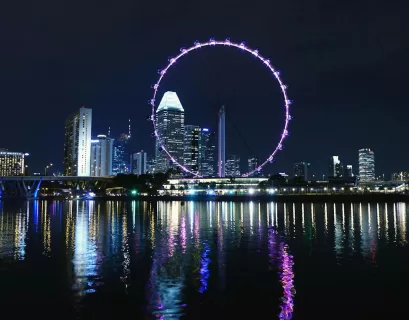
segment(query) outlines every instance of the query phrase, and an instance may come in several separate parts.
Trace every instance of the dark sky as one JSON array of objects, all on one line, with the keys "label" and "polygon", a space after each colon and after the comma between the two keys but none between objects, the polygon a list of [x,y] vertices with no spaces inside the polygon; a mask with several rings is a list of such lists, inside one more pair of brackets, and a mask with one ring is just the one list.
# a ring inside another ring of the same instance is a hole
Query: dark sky
[{"label": "dark sky", "polygon": [[[0,103],[1,109],[0,146],[15,151],[29,152],[31,170],[40,171],[49,161],[62,168],[64,121],[67,115],[84,105],[93,109],[93,131],[95,135],[111,128],[114,135],[126,131],[128,118],[133,119],[133,148],[153,152],[150,123],[145,119],[150,112],[147,102],[151,97],[151,86],[157,78],[157,70],[165,66],[169,57],[178,54],[180,46],[190,46],[195,40],[206,41],[212,36],[222,40],[229,36],[234,41],[245,40],[250,47],[259,49],[280,70],[293,103],[292,110],[291,134],[277,160],[267,171],[289,171],[294,161],[311,161],[314,173],[326,173],[327,157],[338,154],[346,164],[357,166],[357,150],[365,146],[375,149],[377,174],[409,169],[407,139],[409,113],[406,96],[409,50],[408,3],[402,0],[356,1],[313,0],[268,1],[264,0],[242,1],[203,0],[167,1],[76,1],[46,0],[29,2],[22,0],[3,3],[0,12]],[[217,121],[217,109],[225,103],[228,111],[228,153],[238,153],[245,159],[252,151],[264,158],[276,143],[283,123],[283,111],[281,97],[274,79],[254,57],[229,48],[208,48],[191,54],[179,62],[164,80],[162,90],[176,90],[186,111],[186,122],[214,128]]]}]

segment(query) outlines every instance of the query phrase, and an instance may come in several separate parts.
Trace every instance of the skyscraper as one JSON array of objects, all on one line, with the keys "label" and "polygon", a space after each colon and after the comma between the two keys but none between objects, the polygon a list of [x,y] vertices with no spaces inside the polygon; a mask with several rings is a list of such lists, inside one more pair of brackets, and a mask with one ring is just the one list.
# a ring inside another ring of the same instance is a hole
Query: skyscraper
[{"label": "skyscraper", "polygon": [[198,172],[199,168],[199,145],[200,127],[195,125],[184,125],[184,153],[183,157],[184,159],[183,163],[185,167],[194,172]]},{"label": "skyscraper", "polygon": [[359,169],[359,179],[364,182],[367,181],[374,181],[375,179],[375,162],[374,153],[371,149],[365,148],[366,149],[361,149],[358,151]]},{"label": "skyscraper", "polygon": [[[251,172],[257,169],[258,165],[258,160],[257,156],[253,155],[252,157],[248,158],[248,172]],[[255,172],[251,175],[253,176],[257,176],[261,173],[257,172]]]},{"label": "skyscraper", "polygon": [[65,126],[64,162],[64,175],[69,176],[90,176],[91,143],[92,110],[88,108],[82,107],[74,114],[67,118]]},{"label": "skyscraper", "polygon": [[215,134],[211,132],[208,128],[203,128],[200,130],[199,141],[199,174],[204,177],[215,177],[215,166],[216,162],[215,155],[216,150],[215,143]]},{"label": "skyscraper", "polygon": [[338,156],[331,156],[329,159],[329,170],[328,177],[331,178],[339,178],[343,176],[344,170],[343,171],[343,166]]},{"label": "skyscraper", "polygon": [[240,175],[240,157],[239,157],[236,155],[232,155],[227,159],[225,169],[225,176],[230,177],[239,177]]},{"label": "skyscraper", "polygon": [[306,162],[296,162],[298,163],[294,163],[293,167],[294,171],[294,177],[300,178],[301,179],[305,181],[308,181],[308,170],[310,167],[310,163]]},{"label": "skyscraper", "polygon": [[345,170],[344,176],[348,178],[352,178],[354,176],[353,171],[352,165],[346,165]]},{"label": "skyscraper", "polygon": [[225,154],[226,150],[225,141],[225,108],[226,107],[222,106],[219,112],[218,134],[218,176],[221,177],[225,177],[226,165],[226,158]]},{"label": "skyscraper", "polygon": [[134,153],[131,156],[131,173],[134,174],[138,175],[145,174],[148,172],[147,163],[147,153],[142,150],[140,152]]},{"label": "skyscraper", "polygon": [[128,151],[128,145],[130,137],[129,133],[122,133],[118,138],[114,140],[113,147],[113,160],[112,171],[114,175],[121,174],[128,174],[130,171],[130,166],[129,162],[130,158]]},{"label": "skyscraper", "polygon": [[0,149],[0,176],[23,176],[25,173],[25,158],[24,158],[27,154],[19,152],[10,152],[5,149]]},{"label": "skyscraper", "polygon": [[90,176],[108,176],[112,175],[112,167],[113,145],[113,140],[105,135],[98,135],[97,139],[91,140],[91,165]]},{"label": "skyscraper", "polygon": [[[156,127],[158,136],[162,143],[162,144],[174,159],[181,164],[183,164],[183,158],[184,148],[183,144],[184,138],[184,110],[176,92],[167,91],[164,95],[156,111]],[[167,155],[160,147],[158,139],[156,141],[156,172],[165,172],[170,168],[174,167]]]}]

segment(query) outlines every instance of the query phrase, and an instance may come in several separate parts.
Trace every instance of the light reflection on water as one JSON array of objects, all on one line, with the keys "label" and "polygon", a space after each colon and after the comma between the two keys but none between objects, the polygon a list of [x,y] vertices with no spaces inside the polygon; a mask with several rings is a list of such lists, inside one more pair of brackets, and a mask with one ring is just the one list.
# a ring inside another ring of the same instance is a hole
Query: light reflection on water
[{"label": "light reflection on water", "polygon": [[[245,277],[264,272],[281,287],[277,295],[272,287],[269,311],[264,311],[267,318],[290,319],[297,308],[296,287],[301,285],[295,267],[305,254],[310,256],[321,249],[333,257],[337,265],[342,266],[352,259],[359,259],[375,269],[379,263],[379,250],[385,247],[404,247],[407,243],[407,220],[408,209],[405,203],[369,203],[346,204],[277,203],[189,202],[183,205],[179,202],[164,202],[152,203],[144,202],[46,201],[39,201],[11,204],[0,202],[0,261],[25,261],[29,255],[41,255],[49,259],[65,257],[67,262],[61,274],[66,275],[70,287],[65,288],[74,297],[77,304],[87,304],[86,298],[101,292],[115,292],[134,297],[136,291],[145,293],[145,298],[135,301],[139,311],[160,319],[188,316],[202,304],[214,312],[219,305],[212,302],[212,297],[230,297],[236,294],[229,286],[233,283],[240,283]],[[256,295],[265,295],[268,288],[257,289],[268,285],[264,279],[255,279],[256,283],[247,284],[246,290],[256,299]],[[242,267],[243,257],[254,262]]]}]

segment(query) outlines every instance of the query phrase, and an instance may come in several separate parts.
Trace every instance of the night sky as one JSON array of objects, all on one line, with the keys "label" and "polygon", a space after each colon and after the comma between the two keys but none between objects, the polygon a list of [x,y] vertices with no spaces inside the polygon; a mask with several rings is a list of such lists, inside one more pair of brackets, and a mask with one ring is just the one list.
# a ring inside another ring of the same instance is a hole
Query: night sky
[{"label": "night sky", "polygon": [[[250,47],[259,49],[261,54],[272,59],[272,63],[280,72],[293,102],[291,114],[295,117],[290,126],[291,134],[276,162],[267,168],[267,172],[291,171],[293,161],[310,161],[315,174],[327,173],[327,158],[332,155],[339,155],[345,164],[352,164],[357,170],[357,149],[367,147],[375,150],[377,175],[409,169],[407,139],[408,116],[407,97],[409,62],[407,1],[365,1],[305,0],[277,1],[258,0],[248,1],[130,1],[74,1],[48,0],[28,2],[8,1],[0,11],[0,104],[1,108],[0,147],[30,153],[30,171],[41,171],[48,162],[54,162],[58,169],[62,169],[65,118],[82,105],[93,109],[93,134],[106,133],[110,125],[114,136],[127,131],[128,118],[132,121],[133,149],[154,152],[151,123],[145,120],[150,112],[148,102],[152,93],[151,85],[157,80],[157,69],[165,67],[168,58],[177,54],[180,47],[192,45],[195,40],[205,41],[212,37],[222,40],[228,37],[237,42],[244,40]],[[160,95],[167,90],[177,91],[185,110],[187,124],[196,124],[216,130],[218,108],[225,103],[227,110],[227,154],[238,154],[243,158],[255,153],[264,159],[274,147],[283,125],[284,115],[283,105],[276,81],[256,58],[232,48],[207,48],[193,53],[179,61],[164,80]]]}]

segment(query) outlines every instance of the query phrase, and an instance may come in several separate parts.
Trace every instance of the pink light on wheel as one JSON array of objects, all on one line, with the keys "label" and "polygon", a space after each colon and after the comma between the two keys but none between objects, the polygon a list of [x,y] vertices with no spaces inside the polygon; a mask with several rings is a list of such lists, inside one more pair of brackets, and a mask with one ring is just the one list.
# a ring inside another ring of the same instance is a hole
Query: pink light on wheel
[{"label": "pink light on wheel", "polygon": [[156,97],[160,84],[170,67],[176,64],[177,60],[178,60],[189,53],[200,48],[210,46],[218,46],[233,47],[247,52],[258,59],[269,69],[276,79],[279,84],[282,93],[285,110],[284,127],[276,146],[266,160],[254,170],[247,173],[242,174],[243,177],[247,177],[260,170],[268,163],[274,162],[273,161],[277,152],[283,149],[283,142],[288,135],[288,128],[289,122],[292,118],[289,113],[291,101],[288,97],[287,92],[287,86],[282,81],[280,77],[280,72],[273,67],[269,59],[263,57],[258,50],[249,48],[244,42],[238,43],[233,42],[228,38],[222,41],[218,41],[212,38],[208,42],[200,43],[199,41],[195,41],[194,45],[188,48],[182,48],[177,56],[169,59],[168,65],[163,69],[159,70],[159,79],[152,87],[154,91],[153,97],[150,101],[152,109],[152,115],[150,120],[152,121],[154,129],[154,135],[158,141],[160,148],[166,153],[170,160],[184,171],[193,175],[193,176],[200,177],[198,173],[190,170],[179,163],[176,160],[168,151],[163,144],[158,134],[155,119],[155,105]]}]

